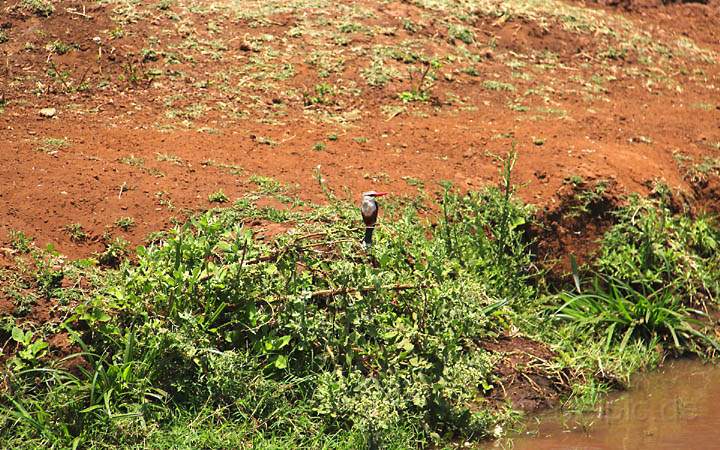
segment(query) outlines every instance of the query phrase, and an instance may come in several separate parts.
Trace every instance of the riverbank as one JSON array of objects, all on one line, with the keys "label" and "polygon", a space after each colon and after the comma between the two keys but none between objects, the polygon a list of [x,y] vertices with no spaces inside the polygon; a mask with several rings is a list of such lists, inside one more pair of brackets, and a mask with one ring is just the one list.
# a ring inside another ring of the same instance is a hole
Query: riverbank
[{"label": "riverbank", "polygon": [[[608,390],[626,385],[632,373],[654,367],[663,357],[689,353],[712,357],[716,352],[715,326],[719,233],[715,219],[673,213],[670,191],[654,200],[628,196],[614,212],[595,257],[580,264],[569,254],[571,272],[563,285],[551,278],[531,250],[538,242],[532,230],[541,225],[531,208],[516,199],[510,180],[515,154],[509,154],[499,186],[461,195],[448,185],[440,192],[386,202],[372,252],[362,251],[356,206],[339,201],[320,181],[328,199],[325,205],[308,204],[290,195],[287,187],[270,179],[228,208],[209,211],[168,232],[152,235],[152,243],[127,257],[121,252],[73,262],[15,236],[16,270],[3,271],[3,285],[11,286],[12,316],[30,320],[4,319],[4,381],[0,414],[3,441],[18,447],[44,445],[187,447],[373,447],[398,448],[472,442],[503,435],[524,411],[533,411],[559,404],[590,407]],[[265,224],[266,233],[257,233],[251,225]]]}]

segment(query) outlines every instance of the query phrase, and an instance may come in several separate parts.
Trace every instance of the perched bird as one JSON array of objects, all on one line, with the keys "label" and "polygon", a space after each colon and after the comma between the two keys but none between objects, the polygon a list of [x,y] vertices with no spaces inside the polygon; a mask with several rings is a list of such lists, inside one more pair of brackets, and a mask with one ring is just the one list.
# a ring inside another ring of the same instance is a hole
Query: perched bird
[{"label": "perched bird", "polygon": [[362,194],[361,213],[366,227],[365,230],[365,234],[363,240],[363,244],[366,249],[370,248],[372,244],[372,236],[377,220],[379,209],[376,198],[388,194],[384,192],[369,191]]}]

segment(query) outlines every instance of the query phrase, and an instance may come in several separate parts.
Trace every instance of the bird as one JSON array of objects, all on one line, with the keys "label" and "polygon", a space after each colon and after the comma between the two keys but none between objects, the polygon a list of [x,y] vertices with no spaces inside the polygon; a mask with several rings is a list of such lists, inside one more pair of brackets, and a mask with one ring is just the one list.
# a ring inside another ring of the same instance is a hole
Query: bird
[{"label": "bird", "polygon": [[375,226],[377,222],[379,207],[376,198],[386,195],[388,194],[385,192],[370,191],[362,193],[362,200],[360,208],[363,220],[365,224],[365,234],[363,240],[363,245],[367,250],[372,246],[372,237]]}]

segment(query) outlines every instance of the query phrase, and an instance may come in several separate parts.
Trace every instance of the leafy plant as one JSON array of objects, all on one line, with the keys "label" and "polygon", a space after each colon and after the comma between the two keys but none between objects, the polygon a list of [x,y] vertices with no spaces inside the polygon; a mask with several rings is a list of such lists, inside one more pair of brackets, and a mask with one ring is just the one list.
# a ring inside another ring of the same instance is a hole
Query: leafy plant
[{"label": "leafy plant", "polygon": [[628,284],[640,286],[646,285],[653,289],[658,289],[664,286],[673,285],[678,294],[688,302],[698,304],[708,299],[714,301],[720,293],[720,282],[715,275],[720,265],[717,249],[720,248],[720,233],[713,218],[700,216],[694,220],[686,216],[674,216],[667,205],[656,200],[645,200],[632,196],[629,204],[615,213],[618,223],[607,232],[603,239],[603,245],[596,265],[599,272]]},{"label": "leafy plant", "polygon": [[33,340],[33,332],[29,330],[25,332],[21,329],[17,327],[13,327],[12,332],[12,338],[19,346],[16,356],[12,359],[11,363],[16,370],[22,370],[28,367],[38,366],[40,358],[44,356],[48,347],[47,343],[41,340]]},{"label": "leafy plant", "polygon": [[135,225],[135,220],[131,217],[119,217],[115,222],[116,226],[124,231],[127,231]]},{"label": "leafy plant", "polygon": [[33,239],[21,231],[17,230],[10,230],[10,242],[12,247],[16,250],[22,253],[28,253],[31,251]]},{"label": "leafy plant", "polygon": [[39,16],[48,17],[55,11],[55,7],[50,0],[21,0],[19,4],[20,8],[27,10]]},{"label": "leafy plant", "polygon": [[407,91],[403,91],[398,94],[398,98],[405,103],[412,102],[425,102],[429,100],[429,94],[426,92]]},{"label": "leafy plant", "polygon": [[589,292],[576,294],[564,293],[559,295],[564,303],[555,313],[556,317],[572,321],[595,332],[604,333],[607,347],[619,341],[619,349],[621,353],[631,339],[638,339],[648,343],[657,337],[662,341],[670,341],[677,350],[696,347],[687,344],[699,340],[702,345],[698,347],[703,350],[708,344],[716,349],[720,347],[714,339],[698,330],[702,323],[695,317],[705,317],[704,312],[684,306],[672,284],[653,290],[647,284],[637,288],[617,279],[597,277],[590,288]]},{"label": "leafy plant", "polygon": [[221,190],[218,191],[210,194],[209,193],[208,199],[210,202],[217,203],[225,203],[229,201],[229,199],[225,193]]},{"label": "leafy plant", "polygon": [[79,243],[85,241],[88,237],[82,225],[78,223],[71,223],[66,226],[65,231],[69,234],[71,241]]}]

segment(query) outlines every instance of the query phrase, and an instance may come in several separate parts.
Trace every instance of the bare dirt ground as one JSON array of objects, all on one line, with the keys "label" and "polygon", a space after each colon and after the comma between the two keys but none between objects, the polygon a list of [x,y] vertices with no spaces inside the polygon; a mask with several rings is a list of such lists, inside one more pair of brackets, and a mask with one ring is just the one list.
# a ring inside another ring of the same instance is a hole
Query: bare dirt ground
[{"label": "bare dirt ground", "polygon": [[[188,213],[210,207],[209,194],[222,190],[231,200],[251,187],[253,174],[296,184],[301,198],[322,200],[315,170],[342,196],[354,197],[371,188],[388,190],[397,195],[413,195],[421,184],[432,192],[439,180],[449,180],[466,190],[497,181],[499,160],[515,142],[520,156],[514,176],[523,199],[549,211],[557,207],[567,184],[587,189],[611,183],[614,196],[632,192],[649,193],[658,181],[697,197],[717,199],[712,180],[720,153],[720,71],[718,67],[720,3],[636,6],[628,9],[576,3],[529,10],[484,2],[466,10],[450,2],[404,1],[331,4],[320,1],[219,3],[201,2],[53,2],[54,12],[47,18],[14,0],[3,3],[0,86],[3,104],[0,125],[0,239],[6,248],[13,229],[33,237],[40,246],[50,243],[72,258],[99,252],[108,236],[121,236],[134,244]],[[56,110],[52,118],[40,116],[39,110],[50,107]]]}]

